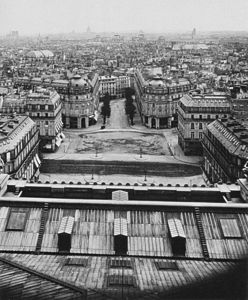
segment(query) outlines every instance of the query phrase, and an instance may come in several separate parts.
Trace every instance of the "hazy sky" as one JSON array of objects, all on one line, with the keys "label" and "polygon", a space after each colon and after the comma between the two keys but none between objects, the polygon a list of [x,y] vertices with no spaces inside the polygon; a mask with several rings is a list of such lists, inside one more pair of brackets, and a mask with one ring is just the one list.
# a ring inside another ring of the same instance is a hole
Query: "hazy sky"
[{"label": "hazy sky", "polygon": [[195,27],[197,31],[228,30],[248,30],[248,0],[0,0],[0,34],[5,34],[12,30],[18,30],[20,34],[71,32],[85,32],[88,25],[93,32],[114,31],[137,31],[142,30],[145,32],[165,32],[178,31],[182,32],[191,30]]}]

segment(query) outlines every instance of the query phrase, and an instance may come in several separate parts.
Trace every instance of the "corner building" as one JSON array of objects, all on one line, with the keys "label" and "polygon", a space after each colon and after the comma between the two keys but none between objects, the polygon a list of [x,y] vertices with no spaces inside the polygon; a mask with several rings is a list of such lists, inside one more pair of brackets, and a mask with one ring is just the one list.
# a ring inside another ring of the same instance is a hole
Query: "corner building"
[{"label": "corner building", "polygon": [[162,76],[152,76],[154,77],[146,80],[140,70],[137,70],[135,74],[135,84],[136,100],[138,108],[143,124],[149,128],[154,128],[158,129],[175,127],[177,123],[177,108],[178,100],[187,92],[191,89],[191,84],[188,80],[183,78],[175,80],[167,80]]},{"label": "corner building", "polygon": [[203,138],[204,131],[207,125],[216,119],[221,118],[227,118],[230,114],[230,105],[228,101],[226,96],[218,95],[209,95],[186,95],[181,98],[178,105],[178,142],[183,151],[187,155],[202,155],[202,148],[201,141]]}]

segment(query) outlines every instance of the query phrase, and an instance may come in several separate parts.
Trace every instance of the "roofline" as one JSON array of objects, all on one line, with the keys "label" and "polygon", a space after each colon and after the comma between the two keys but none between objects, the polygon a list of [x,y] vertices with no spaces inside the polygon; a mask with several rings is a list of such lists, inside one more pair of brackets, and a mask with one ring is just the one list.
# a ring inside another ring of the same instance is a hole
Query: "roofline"
[{"label": "roofline", "polygon": [[103,205],[107,207],[110,206],[116,206],[120,207],[131,206],[136,207],[138,210],[141,206],[146,207],[165,207],[188,208],[194,208],[196,207],[203,208],[238,209],[248,209],[248,203],[219,203],[197,202],[191,202],[161,201],[152,201],[152,199],[148,201],[144,201],[128,200],[130,201],[122,200],[108,200],[80,199],[76,199],[54,198],[55,199],[47,198],[17,197],[11,196],[13,197],[0,197],[0,203],[3,202],[3,203],[12,202],[16,204],[25,203],[46,203],[64,205],[69,205],[67,204],[83,206],[84,205],[92,205],[96,206],[99,205]]}]

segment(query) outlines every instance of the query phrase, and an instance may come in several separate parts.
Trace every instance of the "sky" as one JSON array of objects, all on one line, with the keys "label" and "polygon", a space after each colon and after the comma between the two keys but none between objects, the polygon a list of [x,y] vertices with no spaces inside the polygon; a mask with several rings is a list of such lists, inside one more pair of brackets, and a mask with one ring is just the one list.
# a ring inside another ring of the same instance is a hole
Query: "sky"
[{"label": "sky", "polygon": [[86,31],[88,25],[92,32],[123,32],[138,31],[163,33],[170,32],[183,32],[192,31],[193,27],[198,31],[220,31],[224,30],[243,31],[248,31],[248,0],[0,0],[0,35],[6,34],[13,30],[18,30],[20,35],[34,34],[65,33],[74,31],[79,33]]}]

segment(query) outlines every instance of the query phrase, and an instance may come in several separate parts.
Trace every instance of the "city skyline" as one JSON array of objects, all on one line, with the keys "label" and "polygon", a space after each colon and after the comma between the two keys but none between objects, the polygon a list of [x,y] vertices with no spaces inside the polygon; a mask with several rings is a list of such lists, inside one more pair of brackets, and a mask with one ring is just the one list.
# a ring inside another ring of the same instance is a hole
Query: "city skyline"
[{"label": "city skyline", "polygon": [[0,34],[4,35],[13,30],[18,30],[21,35],[46,34],[68,33],[73,31],[79,33],[86,32],[88,25],[92,32],[136,32],[141,30],[149,33],[182,32],[191,31],[194,27],[198,31],[248,31],[248,21],[245,14],[248,10],[248,2],[244,0],[230,1],[232,0],[202,1],[204,0],[174,1],[168,0],[164,1],[158,0],[152,4],[147,0],[126,1],[122,0],[115,1],[111,0],[104,1],[100,0],[95,0],[90,2],[75,0],[70,1],[66,0],[62,2],[57,0],[18,0],[1,0],[0,5]]}]

